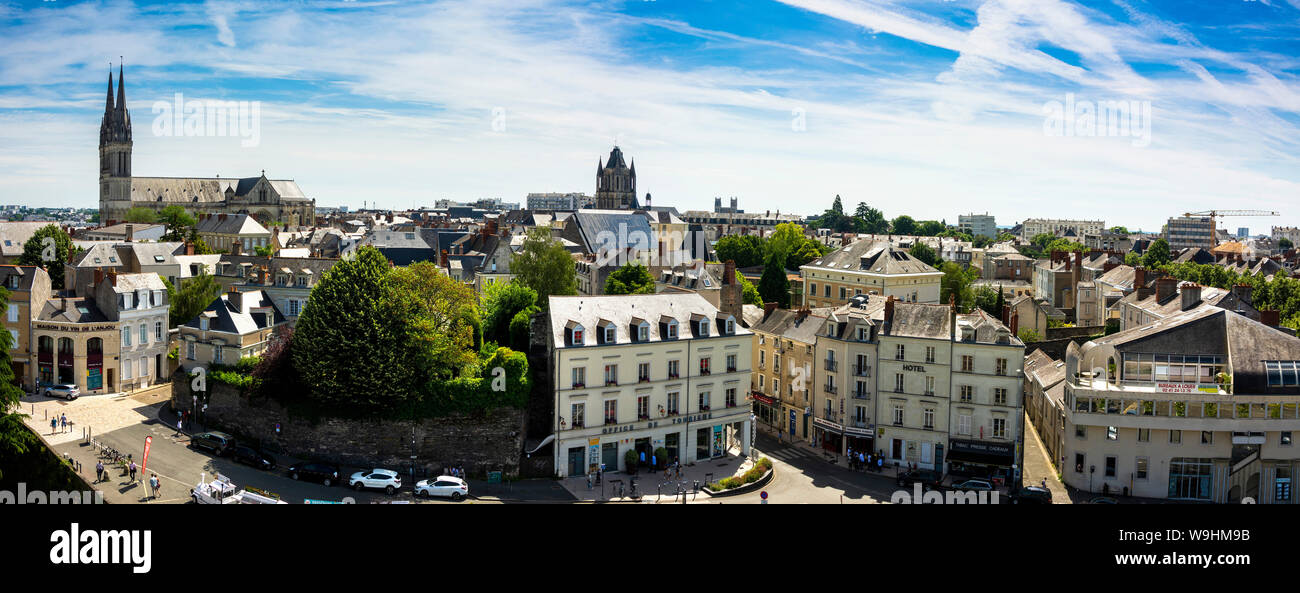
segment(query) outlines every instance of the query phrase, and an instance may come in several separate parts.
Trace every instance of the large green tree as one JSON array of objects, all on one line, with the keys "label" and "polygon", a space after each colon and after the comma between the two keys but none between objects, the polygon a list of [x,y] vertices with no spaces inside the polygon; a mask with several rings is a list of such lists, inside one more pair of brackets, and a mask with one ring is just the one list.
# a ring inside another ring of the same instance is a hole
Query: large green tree
[{"label": "large green tree", "polygon": [[958,264],[954,262],[944,262],[940,268],[944,275],[941,280],[940,303],[947,304],[955,295],[955,302],[960,312],[969,312],[975,304],[975,295],[971,285],[978,276],[978,270],[972,268],[965,270]]},{"label": "large green tree", "polygon": [[647,269],[638,262],[633,261],[626,264],[611,273],[607,278],[603,293],[611,295],[638,294],[655,294],[655,281]]},{"label": "large green tree", "polygon": [[167,279],[159,275],[168,292],[169,308],[169,327],[175,328],[190,321],[200,313],[205,310],[207,306],[220,296],[222,289],[216,278],[205,271],[184,281],[180,289],[175,288]]},{"label": "large green tree", "polygon": [[1143,257],[1143,265],[1148,268],[1154,269],[1171,262],[1171,254],[1168,242],[1164,239],[1160,238],[1151,243]]},{"label": "large green tree", "polygon": [[754,284],[737,271],[736,274],[736,280],[742,288],[742,303],[754,305],[759,307],[763,307],[763,301],[761,296]]},{"label": "large green tree", "polygon": [[940,256],[928,245],[922,241],[916,241],[909,251],[909,254],[926,264],[932,267],[938,268],[941,262]]},{"label": "large green tree", "polygon": [[782,259],[778,253],[773,253],[768,257],[758,288],[759,293],[764,302],[775,302],[782,308],[788,308],[790,299],[790,285],[784,268]]},{"label": "large green tree", "polygon": [[753,235],[728,235],[718,239],[714,246],[715,252],[719,261],[733,261],[738,268],[744,268],[762,265],[765,259],[765,252],[766,246],[763,240]]},{"label": "large green tree", "polygon": [[860,221],[858,232],[874,234],[885,234],[889,232],[890,225],[881,211],[870,206],[865,203],[859,203],[854,216]]},{"label": "large green tree", "polygon": [[[52,286],[56,291],[64,288],[64,263],[69,260],[70,253],[80,252],[73,247],[70,236],[54,223],[38,229],[24,244],[23,251],[17,262],[21,265],[34,266],[43,268],[50,275]],[[46,238],[53,239],[47,243]]]},{"label": "large green tree", "polygon": [[407,266],[388,269],[381,302],[385,316],[396,322],[394,330],[405,366],[414,367],[409,371],[414,380],[408,387],[412,398],[418,396],[418,389],[428,381],[451,379],[478,359],[474,347],[474,336],[480,323],[474,294],[468,286],[447,276],[433,262],[421,261]]},{"label": "large green tree", "polygon": [[891,224],[891,233],[902,235],[912,235],[916,234],[917,228],[917,223],[912,217],[905,215],[901,215],[893,220]]},{"label": "large green tree", "polygon": [[518,281],[507,283],[498,283],[490,284],[484,289],[481,304],[484,341],[490,341],[502,346],[511,344],[511,325],[516,315],[524,313],[529,317],[538,310],[537,303],[537,292]]},{"label": "large green tree", "polygon": [[132,207],[124,214],[124,222],[131,223],[144,223],[151,224],[157,222],[158,215],[153,209],[142,207]]},{"label": "large green tree", "polygon": [[538,227],[529,231],[518,252],[511,261],[511,270],[517,280],[537,292],[539,306],[546,310],[549,296],[577,295],[577,287],[575,262],[569,253],[560,242],[552,238],[548,228]]},{"label": "large green tree", "polygon": [[163,235],[162,240],[167,241],[183,241],[193,230],[197,222],[181,205],[169,205],[157,214],[156,221],[166,226],[166,234]]}]

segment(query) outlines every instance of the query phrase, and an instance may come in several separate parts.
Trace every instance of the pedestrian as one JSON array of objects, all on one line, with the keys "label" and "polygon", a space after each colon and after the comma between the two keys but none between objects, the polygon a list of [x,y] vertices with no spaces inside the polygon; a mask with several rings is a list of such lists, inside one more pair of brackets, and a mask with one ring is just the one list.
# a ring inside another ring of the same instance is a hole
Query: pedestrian
[{"label": "pedestrian", "polygon": [[1045,489],[1047,488],[1046,480],[1044,477],[1041,481],[1041,487]]},{"label": "pedestrian", "polygon": [[153,494],[152,494],[155,499],[159,497],[161,485],[160,481],[155,473],[151,475],[149,482],[150,487]]},{"label": "pedestrian", "polygon": [[881,457],[877,457],[877,471],[879,472],[883,471],[883,458]]},{"label": "pedestrian", "polygon": [[61,422],[62,432],[67,432],[68,423],[67,419],[66,414],[61,414]]},{"label": "pedestrian", "polygon": [[600,484],[603,478],[603,474],[604,464],[600,464],[597,470],[597,483]]},{"label": "pedestrian", "polygon": [[176,424],[176,432],[175,436],[179,436],[181,434],[182,428],[182,422],[179,418]]},{"label": "pedestrian", "polygon": [[137,468],[136,464],[132,461],[129,467],[129,472],[131,481],[134,482],[136,478]]},{"label": "pedestrian", "polygon": [[586,473],[587,482],[587,486],[588,490],[592,490],[593,486],[593,476],[590,471]]},{"label": "pedestrian", "polygon": [[104,471],[104,467],[102,461],[98,461],[96,465],[96,482],[102,481]]},{"label": "pedestrian", "polygon": [[58,422],[57,418],[51,418],[50,422],[51,424],[51,434],[55,434],[58,429]]}]

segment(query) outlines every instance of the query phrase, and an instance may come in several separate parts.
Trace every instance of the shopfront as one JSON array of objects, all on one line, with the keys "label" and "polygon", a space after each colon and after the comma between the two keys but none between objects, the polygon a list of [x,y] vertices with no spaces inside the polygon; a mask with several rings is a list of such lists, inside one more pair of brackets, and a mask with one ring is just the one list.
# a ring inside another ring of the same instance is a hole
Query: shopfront
[{"label": "shopfront", "polygon": [[996,479],[1004,483],[1012,483],[1013,467],[1015,463],[1015,449],[1012,443],[991,442],[960,439],[950,439],[947,455],[948,473],[954,476]]},{"label": "shopfront", "polygon": [[813,418],[814,444],[828,451],[840,454],[844,452],[844,429],[842,425],[825,420],[821,418]]},{"label": "shopfront", "polygon": [[847,441],[847,447],[855,452],[874,453],[874,429],[868,428],[845,427],[845,437]]},{"label": "shopfront", "polygon": [[759,422],[775,427],[779,430],[782,422],[779,404],[771,397],[754,391],[752,394],[754,413]]}]

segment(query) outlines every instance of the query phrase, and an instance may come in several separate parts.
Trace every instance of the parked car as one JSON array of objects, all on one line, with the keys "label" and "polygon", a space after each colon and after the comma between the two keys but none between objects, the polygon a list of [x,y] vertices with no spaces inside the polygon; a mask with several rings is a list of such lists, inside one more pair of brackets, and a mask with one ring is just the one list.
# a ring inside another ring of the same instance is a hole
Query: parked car
[{"label": "parked car", "polygon": [[429,480],[420,480],[415,487],[415,496],[437,497],[449,497],[453,500],[459,501],[468,496],[468,484],[460,478],[445,475]]},{"label": "parked car", "polygon": [[349,485],[358,490],[365,488],[382,489],[388,494],[393,494],[401,488],[401,477],[396,471],[384,469],[374,469],[367,471],[353,473],[349,480]]},{"label": "parked car", "polygon": [[1088,504],[1118,504],[1118,501],[1116,499],[1109,497],[1096,497],[1088,501]]},{"label": "parked car", "polygon": [[208,449],[218,456],[223,456],[230,452],[235,446],[235,439],[230,435],[222,432],[214,431],[195,434],[191,439],[190,444],[196,448]]},{"label": "parked car", "polygon": [[340,470],[337,466],[320,463],[301,463],[292,465],[288,469],[288,474],[293,480],[298,480],[302,479],[319,482],[326,486],[330,486],[339,482]]},{"label": "parked car", "polygon": [[60,397],[70,401],[77,399],[79,395],[79,388],[74,384],[55,384],[47,386],[44,390],[44,394],[48,397]]},{"label": "parked car", "polygon": [[982,479],[970,479],[960,483],[956,483],[951,486],[951,490],[980,491],[991,491],[995,489],[990,481]]},{"label": "parked car", "polygon": [[1021,489],[1010,497],[1012,504],[1052,504],[1052,496],[1051,491],[1040,486],[1030,486]]},{"label": "parked car", "polygon": [[897,481],[898,486],[902,487],[909,488],[915,483],[920,482],[924,489],[936,489],[940,487],[943,479],[942,475],[935,471],[931,470],[919,469],[921,470],[910,470],[903,473],[898,476]]},{"label": "parked car", "polygon": [[274,457],[248,446],[239,445],[234,448],[232,455],[232,459],[237,462],[246,464],[264,470],[273,470],[277,467]]}]

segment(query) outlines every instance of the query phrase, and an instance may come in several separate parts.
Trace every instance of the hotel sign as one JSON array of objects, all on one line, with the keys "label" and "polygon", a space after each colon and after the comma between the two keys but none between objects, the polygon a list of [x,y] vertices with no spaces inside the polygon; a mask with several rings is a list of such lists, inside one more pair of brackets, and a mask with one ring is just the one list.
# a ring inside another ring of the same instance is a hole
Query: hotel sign
[{"label": "hotel sign", "polygon": [[920,372],[922,373],[926,372],[924,365],[912,364],[902,365],[902,369],[906,371],[916,372]]}]

